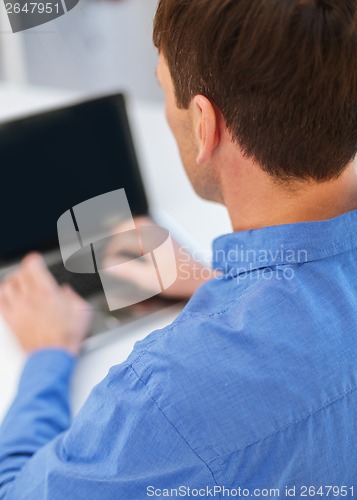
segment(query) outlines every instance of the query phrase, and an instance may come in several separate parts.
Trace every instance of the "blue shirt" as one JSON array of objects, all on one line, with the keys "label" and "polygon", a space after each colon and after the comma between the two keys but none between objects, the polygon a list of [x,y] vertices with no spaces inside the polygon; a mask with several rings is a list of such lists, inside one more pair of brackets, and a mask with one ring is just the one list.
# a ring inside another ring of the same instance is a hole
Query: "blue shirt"
[{"label": "blue shirt", "polygon": [[107,377],[94,389],[77,418],[71,425],[68,401],[69,384],[75,360],[64,351],[46,350],[34,353],[28,360],[22,376],[17,397],[0,430],[0,497],[13,500],[30,499],[121,499],[136,500],[165,497],[185,497],[224,498],[231,496],[357,498],[357,210],[330,220],[270,227],[223,236],[214,242],[214,266],[224,274],[200,288],[177,319],[168,327],[154,332],[137,345],[126,362],[111,369]]}]

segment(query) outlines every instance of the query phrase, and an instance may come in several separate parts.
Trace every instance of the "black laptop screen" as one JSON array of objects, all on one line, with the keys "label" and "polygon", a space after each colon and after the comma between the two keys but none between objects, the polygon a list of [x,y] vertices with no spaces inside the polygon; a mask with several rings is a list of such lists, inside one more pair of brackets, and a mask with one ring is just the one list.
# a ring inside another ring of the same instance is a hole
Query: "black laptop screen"
[{"label": "black laptop screen", "polygon": [[94,100],[15,121],[0,124],[0,155],[1,177],[0,213],[1,223],[0,246],[0,260],[4,261],[19,257],[33,250],[43,251],[58,245],[57,232],[57,220],[67,210],[80,203],[94,197],[124,187],[133,214],[138,215],[147,213],[147,202],[137,163],[126,113],[123,95],[115,95]]}]

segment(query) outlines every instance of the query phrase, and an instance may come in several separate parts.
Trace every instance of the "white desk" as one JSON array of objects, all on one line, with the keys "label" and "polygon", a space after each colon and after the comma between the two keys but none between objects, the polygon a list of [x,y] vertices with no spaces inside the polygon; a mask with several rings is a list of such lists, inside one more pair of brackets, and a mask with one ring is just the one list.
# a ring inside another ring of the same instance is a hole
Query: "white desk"
[{"label": "white desk", "polygon": [[[158,212],[166,211],[167,217],[167,225],[169,229],[170,219],[174,221],[187,241],[192,241],[194,246],[200,249],[200,255],[209,258],[211,241],[216,236],[230,231],[230,225],[225,210],[217,205],[200,200],[194,193],[183,171],[175,143],[165,121],[163,108],[158,104],[142,103],[131,103],[129,110],[138,155],[151,206]],[[158,319],[152,319],[144,325],[137,327],[131,335],[126,335],[107,346],[82,356],[78,364],[73,383],[72,400],[75,414],[94,385],[104,377],[112,365],[120,363],[126,359],[136,341],[143,338],[149,333],[170,323],[178,313],[177,308]],[[60,105],[76,100],[79,96],[71,93],[57,92],[45,89],[34,89],[0,85],[0,120]],[[24,356],[8,330],[0,318],[0,421],[15,393],[18,379],[24,360]]]}]

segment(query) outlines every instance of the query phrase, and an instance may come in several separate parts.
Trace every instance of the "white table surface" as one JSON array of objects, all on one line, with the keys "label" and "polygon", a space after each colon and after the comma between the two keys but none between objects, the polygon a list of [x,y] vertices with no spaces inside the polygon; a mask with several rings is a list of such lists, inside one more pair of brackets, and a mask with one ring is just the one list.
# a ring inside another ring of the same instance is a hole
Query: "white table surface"
[{"label": "white table surface", "polygon": [[[191,243],[193,248],[199,250],[198,257],[209,259],[212,239],[231,230],[227,215],[223,207],[199,199],[193,191],[184,173],[174,140],[165,122],[163,106],[145,102],[130,103],[129,113],[138,155],[151,207],[157,212],[168,229],[173,228],[173,233]],[[107,373],[110,367],[125,360],[131,351],[135,342],[143,338],[152,331],[170,323],[180,311],[177,307],[160,317],[152,318],[142,324],[136,326],[131,333],[120,336],[104,347],[82,355],[78,363],[74,377],[72,391],[72,406],[75,414],[95,384],[99,382]],[[85,96],[76,95],[70,92],[56,92],[52,90],[4,85],[0,85],[0,121],[64,104]],[[0,317],[0,422],[16,392],[17,383],[25,359],[24,355],[6,326]]]}]

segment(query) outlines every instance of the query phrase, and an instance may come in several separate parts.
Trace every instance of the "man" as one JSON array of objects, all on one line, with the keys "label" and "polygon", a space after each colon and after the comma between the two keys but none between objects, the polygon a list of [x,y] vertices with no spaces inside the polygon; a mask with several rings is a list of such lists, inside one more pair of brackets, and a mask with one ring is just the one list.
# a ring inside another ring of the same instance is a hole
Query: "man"
[{"label": "man", "polygon": [[214,241],[214,264],[217,276],[199,288],[175,322],[139,343],[125,363],[111,369],[107,377],[93,391],[77,418],[69,424],[68,389],[72,371],[89,319],[80,299],[69,290],[57,288],[38,256],[29,256],[20,270],[1,287],[1,312],[29,354],[17,397],[2,427],[0,438],[0,497],[12,499],[139,499],[164,496],[204,496],[357,497],[357,364],[357,261],[357,180],[352,162],[357,150],[357,0],[160,0],[155,20],[154,39],[159,51],[158,76],[165,93],[167,119],[178,144],[185,169],[196,191],[204,198],[226,204],[235,231]]}]

